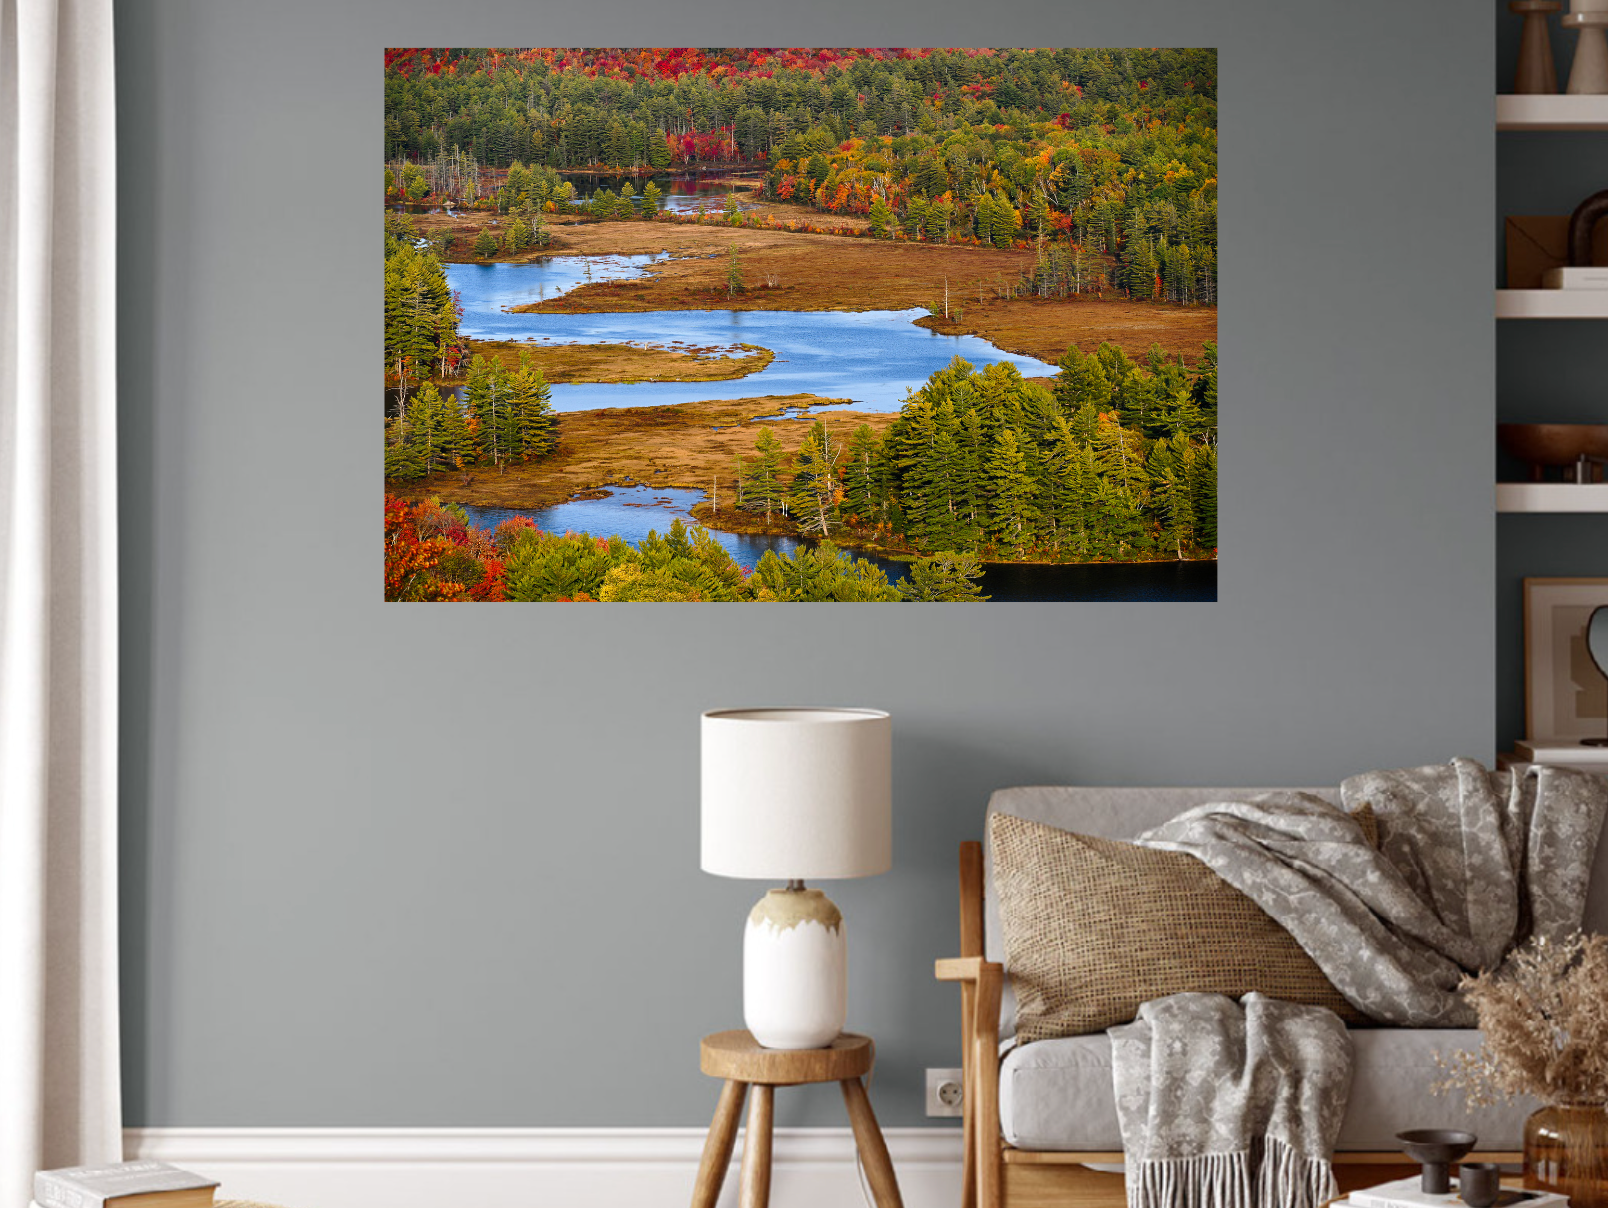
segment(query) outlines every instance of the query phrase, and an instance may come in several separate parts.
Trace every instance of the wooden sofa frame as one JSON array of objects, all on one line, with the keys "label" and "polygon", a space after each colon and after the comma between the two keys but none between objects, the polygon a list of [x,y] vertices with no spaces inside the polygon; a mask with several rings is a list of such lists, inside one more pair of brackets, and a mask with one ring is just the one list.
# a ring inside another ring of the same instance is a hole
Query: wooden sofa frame
[{"label": "wooden sofa frame", "polygon": [[[939,959],[934,972],[938,980],[960,983],[962,1002],[962,1056],[964,1072],[964,1161],[963,1208],[1126,1208],[1123,1174],[1093,1169],[1089,1165],[1115,1165],[1124,1162],[1123,1152],[1034,1151],[1012,1148],[1002,1137],[999,1110],[999,1022],[1005,974],[1002,964],[984,959],[984,869],[981,843],[965,842],[960,847],[960,957]],[[1340,1152],[1333,1157],[1341,1193],[1409,1175],[1418,1168],[1399,1152]],[[1522,1161],[1521,1153],[1485,1152],[1470,1156],[1469,1160],[1515,1164]]]}]

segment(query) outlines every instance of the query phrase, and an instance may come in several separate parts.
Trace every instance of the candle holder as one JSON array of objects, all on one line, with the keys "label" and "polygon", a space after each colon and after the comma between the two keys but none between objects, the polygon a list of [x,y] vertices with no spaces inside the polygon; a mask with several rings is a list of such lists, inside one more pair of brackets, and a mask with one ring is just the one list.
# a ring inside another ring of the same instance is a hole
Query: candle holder
[{"label": "candle holder", "polygon": [[1559,90],[1547,19],[1549,15],[1563,9],[1562,0],[1509,0],[1508,11],[1524,17],[1514,90],[1516,94],[1555,94]]},{"label": "candle holder", "polygon": [[1578,11],[1562,16],[1561,23],[1564,27],[1578,31],[1578,41],[1566,92],[1572,95],[1597,95],[1608,94],[1608,35],[1604,34],[1608,26],[1608,10],[1602,11]]}]

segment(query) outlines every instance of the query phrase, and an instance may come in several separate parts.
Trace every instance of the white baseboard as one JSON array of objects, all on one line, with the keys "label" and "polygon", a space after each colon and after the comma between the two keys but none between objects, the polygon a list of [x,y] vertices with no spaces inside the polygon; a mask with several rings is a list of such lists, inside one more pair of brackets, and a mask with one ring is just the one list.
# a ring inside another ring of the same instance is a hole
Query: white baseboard
[{"label": "white baseboard", "polygon": [[[220,1180],[220,1199],[253,1200],[296,1208],[687,1208],[705,1137],[703,1129],[418,1129],[148,1128],[125,1130],[125,1157],[164,1161]],[[771,1208],[860,1208],[862,1201],[851,1132],[845,1128],[775,1130]],[[961,1133],[957,1128],[894,1128],[885,1133],[907,1208],[952,1208],[960,1203]],[[736,1206],[741,1138],[720,1201],[720,1208]]]}]

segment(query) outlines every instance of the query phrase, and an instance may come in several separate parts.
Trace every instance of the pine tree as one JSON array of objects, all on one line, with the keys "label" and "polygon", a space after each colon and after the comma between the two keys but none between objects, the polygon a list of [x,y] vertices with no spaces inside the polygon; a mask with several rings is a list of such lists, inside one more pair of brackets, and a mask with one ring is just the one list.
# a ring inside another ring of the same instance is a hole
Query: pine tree
[{"label": "pine tree", "polygon": [[744,288],[737,245],[733,242],[730,246],[727,277],[728,297],[732,297],[739,292],[743,292]]},{"label": "pine tree", "polygon": [[1181,435],[1155,443],[1149,459],[1149,471],[1153,484],[1152,501],[1164,538],[1178,559],[1184,559],[1186,549],[1194,545],[1196,529],[1190,467],[1194,452],[1186,436]]},{"label": "pine tree", "polygon": [[416,445],[406,439],[406,424],[402,419],[391,419],[386,421],[384,460],[384,474],[387,480],[408,481],[422,477],[425,471]]},{"label": "pine tree", "polygon": [[650,179],[643,189],[642,198],[642,213],[643,217],[650,220],[660,211],[662,204],[662,196],[661,191],[655,182]]},{"label": "pine tree", "polygon": [[763,429],[755,444],[755,457],[742,482],[743,506],[755,511],[763,510],[768,524],[772,520],[773,511],[783,508],[784,496],[783,478],[786,471],[784,449],[769,427]]},{"label": "pine tree", "polygon": [[671,153],[663,130],[649,132],[647,146],[648,162],[656,170],[662,170],[669,167],[671,160]]},{"label": "pine tree", "polygon": [[496,255],[498,250],[497,240],[488,229],[482,228],[475,241],[473,247],[474,255],[480,259],[488,259]]},{"label": "pine tree", "polygon": [[725,195],[722,205],[722,213],[727,225],[734,226],[741,225],[742,214],[734,192],[729,192]]},{"label": "pine tree", "polygon": [[542,373],[534,364],[529,350],[521,350],[519,367],[508,379],[509,432],[513,433],[509,448],[509,459],[524,462],[530,462],[551,452],[557,446],[557,423],[550,400],[551,390]]},{"label": "pine tree", "polygon": [[873,236],[877,238],[887,238],[891,233],[892,213],[883,198],[879,195],[873,199],[869,212],[870,228]]},{"label": "pine tree", "polygon": [[788,488],[789,509],[803,531],[824,536],[828,535],[836,515],[836,471],[839,453],[830,438],[824,421],[815,421],[794,459],[794,473]]},{"label": "pine tree", "polygon": [[627,180],[622,184],[617,207],[617,218],[628,219],[635,217],[636,212],[633,200],[634,190],[631,181]]},{"label": "pine tree", "polygon": [[896,585],[902,600],[917,602],[966,602],[987,601],[990,597],[983,594],[977,580],[982,577],[983,569],[977,556],[973,553],[948,551],[915,560],[911,565],[911,573],[908,579],[901,579]]},{"label": "pine tree", "polygon": [[477,355],[471,360],[465,392],[469,411],[475,422],[477,458],[482,464],[495,465],[500,471],[517,455],[519,433],[518,418],[514,413],[507,373],[496,360]]},{"label": "pine tree", "polygon": [[1200,446],[1195,449],[1187,470],[1192,511],[1194,515],[1197,541],[1202,548],[1216,549],[1218,544],[1217,517],[1217,452],[1214,446]]},{"label": "pine tree", "polygon": [[1015,429],[1000,428],[983,469],[986,486],[986,522],[988,535],[994,542],[1018,554],[1031,541],[1033,521],[1038,517],[1033,501],[1039,491],[1029,472],[1028,463]]},{"label": "pine tree", "polygon": [[842,510],[863,524],[876,523],[880,503],[877,468],[880,452],[875,434],[869,425],[861,424],[852,433],[842,471],[843,499]]}]

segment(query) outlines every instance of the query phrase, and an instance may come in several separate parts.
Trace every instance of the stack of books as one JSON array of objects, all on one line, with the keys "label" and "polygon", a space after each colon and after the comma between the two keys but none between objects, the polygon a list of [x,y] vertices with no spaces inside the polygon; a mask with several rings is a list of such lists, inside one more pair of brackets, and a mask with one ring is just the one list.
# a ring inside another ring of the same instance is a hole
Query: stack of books
[{"label": "stack of books", "polygon": [[[1451,1190],[1443,1195],[1422,1192],[1420,1175],[1416,1175],[1369,1188],[1351,1191],[1347,1197],[1332,1202],[1331,1208],[1349,1205],[1353,1208],[1467,1208],[1460,1198],[1456,1179],[1451,1179]],[[1493,1208],[1568,1208],[1568,1196],[1551,1192],[1503,1187]]]},{"label": "stack of books", "polygon": [[101,1166],[74,1167],[36,1173],[34,1180],[34,1208],[212,1208],[217,1182],[163,1163],[144,1161]]}]

